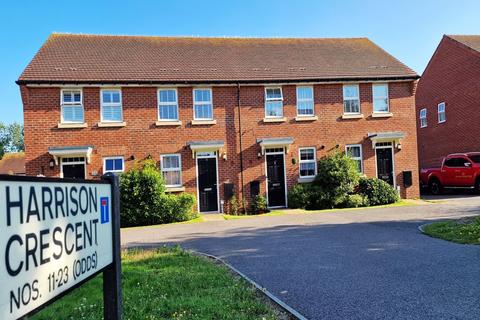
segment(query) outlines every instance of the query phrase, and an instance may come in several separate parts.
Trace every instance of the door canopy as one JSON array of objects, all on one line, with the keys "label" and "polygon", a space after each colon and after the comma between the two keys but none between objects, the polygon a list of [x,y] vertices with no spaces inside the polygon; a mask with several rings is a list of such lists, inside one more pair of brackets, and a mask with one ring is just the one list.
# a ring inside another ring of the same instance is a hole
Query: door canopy
[{"label": "door canopy", "polygon": [[201,152],[218,151],[223,148],[224,148],[224,142],[219,140],[212,140],[208,141],[193,141],[187,142],[187,146],[192,150],[192,156],[194,160],[196,156],[196,153]]},{"label": "door canopy", "polygon": [[372,142],[372,148],[376,149],[375,148],[377,143],[389,142],[393,142],[395,147],[399,149],[401,148],[400,145],[401,147],[400,141],[405,137],[405,133],[403,132],[379,132],[377,133],[368,133],[368,137]]},{"label": "door canopy", "polygon": [[53,147],[49,147],[48,150],[49,154],[53,156],[56,165],[60,164],[58,158],[73,157],[85,157],[88,165],[90,163],[92,151],[94,146],[88,145],[86,146],[73,146]]},{"label": "door canopy", "polygon": [[286,147],[286,153],[288,153],[290,145],[293,144],[294,140],[292,137],[284,137],[280,138],[257,138],[257,142],[261,147],[261,151],[263,156],[265,153],[265,149],[270,148],[281,148]]}]

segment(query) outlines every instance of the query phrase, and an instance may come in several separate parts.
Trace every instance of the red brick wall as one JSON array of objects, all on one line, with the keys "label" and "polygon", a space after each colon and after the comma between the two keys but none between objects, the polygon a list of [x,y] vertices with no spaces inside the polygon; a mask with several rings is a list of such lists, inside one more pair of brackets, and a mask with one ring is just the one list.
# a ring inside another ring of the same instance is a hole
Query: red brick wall
[{"label": "red brick wall", "polygon": [[[49,146],[94,145],[91,163],[87,166],[88,178],[92,178],[92,171],[102,172],[102,156],[123,156],[128,160],[133,154],[137,160],[151,155],[157,162],[164,153],[182,153],[182,179],[187,191],[196,195],[196,183],[195,162],[186,143],[193,140],[224,140],[227,160],[219,159],[220,199],[223,199],[223,183],[228,182],[234,183],[238,192],[240,183],[240,151],[238,130],[237,87],[213,87],[214,118],[218,121],[216,125],[192,126],[193,113],[192,88],[178,87],[179,114],[182,125],[178,127],[156,127],[157,113],[156,87],[122,87],[122,99],[125,128],[100,128],[96,125],[100,119],[100,100],[98,87],[87,87],[83,89],[85,116],[88,127],[80,129],[57,129],[60,118],[60,89],[52,87],[20,87],[24,104],[26,161],[27,175],[59,176],[59,167],[50,170],[48,163],[51,158],[47,150]],[[317,146],[317,159],[327,154],[338,144],[343,152],[345,144],[361,143],[363,147],[364,171],[369,176],[376,176],[375,154],[370,141],[366,137],[368,132],[403,131],[407,136],[402,142],[403,149],[395,151],[395,167],[396,183],[402,187],[401,196],[411,198],[418,196],[418,179],[417,152],[413,94],[414,82],[399,82],[389,84],[391,118],[372,118],[372,89],[370,83],[361,83],[360,88],[361,111],[366,118],[353,120],[342,120],[343,102],[341,84],[323,84],[315,86],[315,113],[319,119],[312,122],[296,122],[296,94],[294,85],[283,86],[285,123],[263,123],[264,111],[264,86],[243,86],[240,93],[244,164],[244,184],[245,196],[249,197],[249,183],[253,180],[261,180],[261,192],[265,194],[265,157],[258,158],[259,146],[256,142],[256,138],[275,137],[293,137],[295,141],[286,157],[288,187],[294,186],[298,178],[298,147]],[[413,171],[414,185],[404,190],[401,173],[404,169]],[[131,167],[133,161],[126,161],[126,168]],[[292,163],[293,158],[297,159],[297,165]]]},{"label": "red brick wall", "polygon": [[[476,151],[480,151],[480,146],[478,138],[480,134],[480,114],[478,110],[480,103],[480,54],[448,37],[444,37],[441,42],[420,80],[416,95],[416,105],[417,111],[419,160],[420,168],[424,168],[441,165],[442,158],[450,153]],[[446,102],[446,122],[438,123],[437,105],[442,102]],[[427,108],[427,128],[420,128],[419,119],[419,113],[422,108]]]}]

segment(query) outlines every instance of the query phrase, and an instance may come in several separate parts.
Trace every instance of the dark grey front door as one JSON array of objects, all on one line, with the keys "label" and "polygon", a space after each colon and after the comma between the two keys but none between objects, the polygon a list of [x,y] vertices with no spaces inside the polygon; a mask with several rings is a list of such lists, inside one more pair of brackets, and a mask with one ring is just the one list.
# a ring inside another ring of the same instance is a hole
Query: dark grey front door
[{"label": "dark grey front door", "polygon": [[63,178],[81,179],[85,179],[85,164],[64,164],[63,167]]},{"label": "dark grey front door", "polygon": [[198,174],[199,202],[200,212],[213,212],[218,211],[217,184],[217,177],[216,158],[200,158],[197,160],[198,170]]},{"label": "dark grey front door", "polygon": [[284,162],[284,158],[283,154],[266,154],[267,168],[267,180],[268,202],[268,207],[282,207],[286,206],[285,199],[285,185]]},{"label": "dark grey front door", "polygon": [[392,148],[376,148],[377,168],[377,177],[382,180],[383,180],[393,186],[394,184],[393,160]]}]

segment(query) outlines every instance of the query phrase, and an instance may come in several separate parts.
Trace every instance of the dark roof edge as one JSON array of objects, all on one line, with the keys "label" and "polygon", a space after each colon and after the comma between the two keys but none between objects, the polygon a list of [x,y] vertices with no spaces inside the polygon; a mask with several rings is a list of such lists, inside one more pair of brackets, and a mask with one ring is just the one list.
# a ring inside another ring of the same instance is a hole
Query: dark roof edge
[{"label": "dark roof edge", "polygon": [[141,85],[161,85],[166,84],[170,85],[175,84],[179,85],[192,84],[192,85],[209,83],[214,84],[250,84],[273,83],[283,83],[320,82],[332,82],[355,81],[376,81],[399,80],[416,80],[421,77],[418,75],[406,75],[404,76],[365,77],[326,78],[298,79],[274,79],[252,80],[219,80],[171,81],[127,80],[106,81],[102,80],[82,80],[78,81],[68,80],[18,80],[14,82],[18,85],[38,84],[51,85],[61,85],[65,84],[76,85],[92,85],[90,84],[107,85],[136,84]]},{"label": "dark roof edge", "polygon": [[452,38],[456,35],[444,35],[445,38],[447,38],[457,44],[464,48],[474,52],[478,54],[480,54],[480,51],[461,41],[454,38]]}]

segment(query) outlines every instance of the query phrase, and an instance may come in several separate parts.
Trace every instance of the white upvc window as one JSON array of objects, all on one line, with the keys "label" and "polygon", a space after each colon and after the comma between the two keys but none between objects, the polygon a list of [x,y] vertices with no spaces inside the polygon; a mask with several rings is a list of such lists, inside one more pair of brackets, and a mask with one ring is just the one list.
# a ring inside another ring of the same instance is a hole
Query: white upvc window
[{"label": "white upvc window", "polygon": [[363,163],[362,150],[362,146],[359,144],[354,144],[352,145],[346,145],[345,147],[345,151],[347,155],[348,156],[356,162],[358,171],[363,173]]},{"label": "white upvc window", "polygon": [[107,157],[103,158],[103,171],[104,173],[111,172],[117,173],[124,172],[124,158],[120,156],[116,157]]},{"label": "white upvc window", "polygon": [[182,186],[181,167],[181,154],[166,154],[161,156],[161,170],[165,181],[166,187],[177,187]]},{"label": "white upvc window", "polygon": [[446,107],[445,102],[442,102],[437,105],[438,110],[438,123],[441,123],[446,122]]},{"label": "white upvc window", "polygon": [[343,85],[343,93],[344,113],[347,114],[359,114],[360,112],[360,106],[359,89],[359,85],[355,84],[353,85]]},{"label": "white upvc window", "polygon": [[61,92],[61,123],[84,123],[84,118],[83,95],[81,89],[62,89]]},{"label": "white upvc window", "polygon": [[178,108],[178,94],[176,89],[158,89],[158,121],[179,121]]},{"label": "white upvc window", "polygon": [[372,86],[373,100],[373,112],[376,113],[388,113],[389,111],[389,102],[388,85],[389,84],[386,83],[382,84],[373,84]]},{"label": "white upvc window", "polygon": [[313,116],[314,114],[314,91],[312,86],[297,86],[296,90],[297,106],[297,116]]},{"label": "white upvc window", "polygon": [[283,102],[282,87],[269,87],[265,89],[265,118],[283,118]]},{"label": "white upvc window", "polygon": [[212,92],[212,88],[193,88],[194,112],[194,120],[213,120],[213,113]]},{"label": "white upvc window", "polygon": [[422,128],[427,127],[427,110],[428,109],[424,108],[422,110],[421,108],[419,115],[420,123],[420,127]]},{"label": "white upvc window", "polygon": [[101,122],[122,122],[123,120],[122,102],[121,93],[121,89],[101,89]]},{"label": "white upvc window", "polygon": [[300,178],[311,178],[315,177],[317,168],[316,161],[316,149],[312,147],[307,147],[309,148],[299,148],[299,174]]}]

